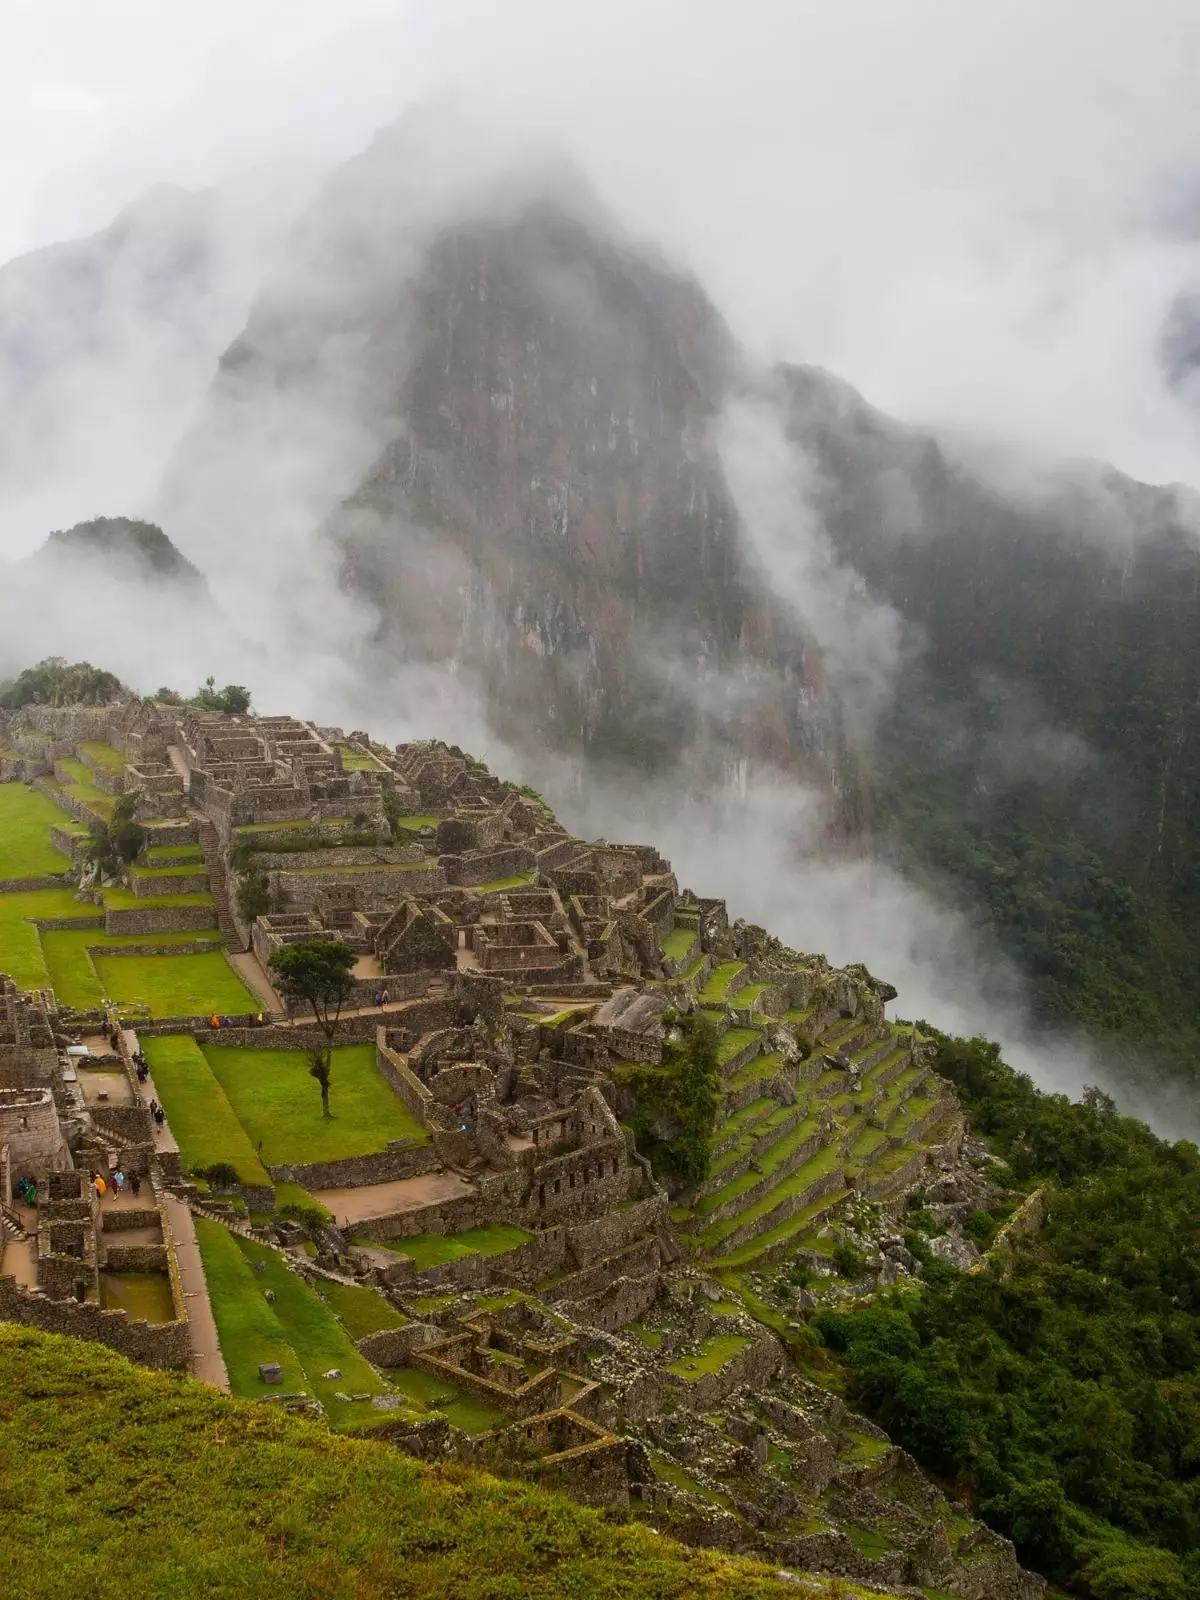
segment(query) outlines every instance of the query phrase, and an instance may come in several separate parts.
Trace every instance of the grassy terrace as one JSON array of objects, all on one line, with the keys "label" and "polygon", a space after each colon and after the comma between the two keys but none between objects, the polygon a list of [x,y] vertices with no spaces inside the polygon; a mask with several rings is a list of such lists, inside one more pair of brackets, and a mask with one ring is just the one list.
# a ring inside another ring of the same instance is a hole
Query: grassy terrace
[{"label": "grassy terrace", "polygon": [[121,1008],[147,1006],[153,1019],[204,1015],[215,1011],[223,1015],[244,1015],[262,1010],[262,1002],[246,987],[220,950],[196,955],[94,956],[95,970],[106,993]]},{"label": "grassy terrace", "polygon": [[258,834],[302,830],[310,831],[351,825],[352,817],[345,817],[321,819],[316,825],[308,818],[240,825],[233,829],[234,835]]},{"label": "grassy terrace", "polygon": [[210,891],[196,891],[177,894],[138,897],[130,890],[121,885],[102,890],[105,908],[118,910],[143,909],[178,906],[214,906],[214,900]]},{"label": "grassy terrace", "polygon": [[438,819],[432,816],[414,815],[412,816],[398,816],[395,820],[397,827],[414,832],[425,826],[437,828]]},{"label": "grassy terrace", "polygon": [[287,1164],[334,1160],[382,1151],[389,1140],[407,1139],[417,1143],[428,1143],[428,1134],[378,1072],[373,1044],[340,1047],[334,1051],[330,1095],[332,1118],[323,1118],[318,1087],[308,1075],[308,1063],[304,1051],[235,1049],[205,1044],[202,1054],[252,1145],[261,1142],[267,1164]]},{"label": "grassy terrace", "polygon": [[342,745],[337,747],[341,753],[343,769],[347,771],[359,770],[378,771],[382,772],[386,770],[381,762],[377,761],[373,756],[363,754],[352,750],[348,746]]},{"label": "grassy terrace", "polygon": [[702,1004],[716,1006],[723,1005],[729,995],[730,987],[745,969],[744,963],[732,962],[721,964],[712,969],[699,997]]},{"label": "grassy terrace", "polygon": [[669,960],[678,961],[686,959],[698,943],[698,934],[696,930],[677,926],[663,942],[663,953]]},{"label": "grassy terrace", "polygon": [[[386,1393],[388,1388],[358,1351],[331,1306],[283,1263],[278,1251],[232,1234],[220,1224],[198,1216],[196,1228],[222,1351],[235,1395],[262,1399],[282,1386],[264,1384],[258,1376],[259,1363],[275,1360],[283,1367],[285,1392],[304,1390],[321,1400],[334,1426],[348,1427],[376,1420],[377,1414],[364,1402],[348,1403],[334,1398],[336,1392]],[[337,1368],[341,1379],[324,1379],[323,1372]],[[274,1292],[274,1303],[265,1300],[267,1289]],[[260,1353],[268,1345],[271,1354]]]},{"label": "grassy terrace", "polygon": [[203,864],[203,853],[198,845],[183,844],[173,845],[153,845],[145,851],[147,863],[152,867],[162,864],[178,863],[185,860]]},{"label": "grassy terrace", "polygon": [[469,1434],[476,1435],[504,1426],[512,1420],[507,1414],[485,1402],[447,1378],[410,1367],[389,1370],[390,1381],[406,1398],[417,1414],[430,1416],[445,1415],[452,1425]]},{"label": "grassy terrace", "polygon": [[[832,1144],[817,1152],[794,1173],[783,1179],[758,1200],[732,1217],[710,1225],[700,1236],[701,1243],[711,1251],[717,1250],[723,1240],[736,1231],[765,1218],[785,1201],[801,1194],[840,1165],[841,1152]],[[787,1157],[779,1156],[773,1169],[767,1165],[773,1150],[761,1163],[767,1173],[778,1168]],[[794,1140],[793,1149],[801,1142],[796,1136],[801,1130],[797,1129],[790,1139]],[[751,1174],[756,1182],[758,1176]]]},{"label": "grassy terrace", "polygon": [[140,880],[154,882],[162,882],[168,890],[172,879],[191,876],[204,869],[203,858],[198,854],[198,858],[192,862],[160,865],[135,866],[131,868],[131,875]]},{"label": "grassy terrace", "polygon": [[0,783],[0,879],[49,875],[66,872],[70,860],[49,841],[49,829],[66,821],[63,812],[43,794],[16,783]]},{"label": "grassy terrace", "polygon": [[[787,1133],[770,1145],[759,1158],[757,1171],[750,1169],[700,1201],[696,1209],[702,1215],[709,1213],[771,1177],[814,1135],[819,1126],[819,1117],[814,1114],[803,1118]],[[769,1129],[769,1122],[762,1127],[763,1133]],[[791,1108],[782,1108],[785,1113],[790,1113]],[[754,1143],[751,1135],[749,1143]]]},{"label": "grassy terrace", "polygon": [[750,1343],[749,1337],[738,1335],[720,1335],[704,1339],[699,1353],[685,1356],[669,1365],[668,1371],[689,1381],[693,1381],[710,1373],[720,1370],[735,1355]]},{"label": "grassy terrace", "polygon": [[757,1029],[734,1027],[722,1034],[717,1044],[717,1066],[723,1066],[742,1050],[757,1041],[759,1037]]},{"label": "grassy terrace", "polygon": [[478,892],[483,893],[501,892],[506,890],[523,888],[533,883],[537,875],[535,870],[511,876],[497,879],[478,886]]},{"label": "grassy terrace", "polygon": [[209,940],[219,948],[224,942],[219,930],[215,928],[205,933],[181,933],[108,935],[99,927],[93,930],[55,930],[41,932],[40,940],[49,980],[60,1000],[76,1008],[85,1009],[100,1005],[107,997],[90,951],[100,954],[125,947],[152,945],[168,951],[173,944]]},{"label": "grassy terrace", "polygon": [[50,980],[36,922],[42,920],[73,918],[90,918],[98,930],[103,930],[103,918],[99,909],[87,903],[77,901],[71,887],[0,895],[0,970],[8,973],[21,988],[47,987]]},{"label": "grassy terrace", "polygon": [[372,1333],[406,1325],[407,1318],[374,1290],[365,1287],[322,1280],[317,1280],[314,1287],[319,1298],[330,1308],[343,1324],[351,1339],[357,1341]]},{"label": "grassy terrace", "polygon": [[110,818],[115,802],[114,797],[106,794],[95,786],[91,770],[82,762],[73,758],[66,758],[59,763],[68,773],[70,780],[65,787],[65,793],[83,804],[101,820],[106,821]]},{"label": "grassy terrace", "polygon": [[87,763],[113,773],[122,773],[126,765],[126,758],[107,743],[100,741],[85,741],[76,746]]},{"label": "grassy terrace", "polygon": [[[386,1247],[413,1260],[420,1271],[472,1255],[489,1257],[505,1253],[530,1240],[534,1234],[515,1226],[501,1223],[492,1223],[449,1235],[427,1234],[389,1240]],[[361,1238],[359,1244],[371,1244],[376,1242]]]},{"label": "grassy terrace", "polygon": [[148,1037],[142,1041],[158,1096],[166,1110],[172,1133],[179,1144],[182,1166],[191,1172],[221,1162],[231,1163],[244,1183],[270,1186],[271,1179],[198,1045],[190,1036]]}]

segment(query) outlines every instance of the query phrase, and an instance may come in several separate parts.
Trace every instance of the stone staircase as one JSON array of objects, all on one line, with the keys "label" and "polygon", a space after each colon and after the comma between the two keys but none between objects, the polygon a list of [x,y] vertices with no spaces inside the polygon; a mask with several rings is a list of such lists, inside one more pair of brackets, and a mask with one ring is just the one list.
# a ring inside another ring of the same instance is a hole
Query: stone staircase
[{"label": "stone staircase", "polygon": [[193,811],[189,814],[197,830],[198,840],[208,874],[210,889],[213,895],[218,925],[230,952],[244,952],[246,945],[233,913],[229,892],[229,883],[217,830],[210,821],[199,812]]},{"label": "stone staircase", "polygon": [[25,1238],[25,1230],[18,1216],[0,1202],[0,1241],[19,1240]]}]

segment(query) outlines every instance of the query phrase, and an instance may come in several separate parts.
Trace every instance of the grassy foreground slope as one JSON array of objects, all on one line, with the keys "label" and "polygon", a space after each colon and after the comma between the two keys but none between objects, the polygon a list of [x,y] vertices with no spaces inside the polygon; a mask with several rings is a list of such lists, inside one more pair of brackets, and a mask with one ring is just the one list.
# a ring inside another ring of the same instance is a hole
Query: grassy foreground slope
[{"label": "grassy foreground slope", "polygon": [[614,1522],[559,1495],[489,1477],[462,1466],[424,1467],[384,1443],[350,1440],[265,1405],[233,1401],[192,1381],[139,1369],[98,1346],[0,1324],[0,1478],[4,1483],[4,1591],[27,1600],[76,1594],[99,1600],[150,1594],[158,1600],[395,1600],[547,1600],[578,1596],[578,1600],[761,1600],[798,1594],[858,1596],[854,1585],[782,1583],[762,1564],[681,1546],[645,1527]]}]

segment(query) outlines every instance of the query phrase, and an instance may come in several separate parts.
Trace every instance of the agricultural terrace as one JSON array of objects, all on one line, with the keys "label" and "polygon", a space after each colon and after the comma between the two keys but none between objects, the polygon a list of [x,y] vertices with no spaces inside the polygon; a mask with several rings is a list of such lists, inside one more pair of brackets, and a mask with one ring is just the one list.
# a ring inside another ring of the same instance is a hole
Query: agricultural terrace
[{"label": "agricultural terrace", "polygon": [[16,783],[0,783],[0,880],[66,873],[70,861],[50,840],[50,829],[67,821],[62,811],[41,793]]}]

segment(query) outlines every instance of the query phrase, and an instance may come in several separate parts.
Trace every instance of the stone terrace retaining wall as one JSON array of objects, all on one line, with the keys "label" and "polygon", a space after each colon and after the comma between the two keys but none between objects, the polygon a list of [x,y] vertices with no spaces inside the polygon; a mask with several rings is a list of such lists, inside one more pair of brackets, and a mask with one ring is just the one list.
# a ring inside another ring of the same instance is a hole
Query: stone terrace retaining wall
[{"label": "stone terrace retaining wall", "polygon": [[188,1325],[184,1319],[161,1324],[131,1321],[124,1310],[103,1310],[97,1304],[50,1300],[26,1290],[11,1277],[0,1276],[0,1320],[101,1343],[134,1361],[153,1368],[183,1368],[188,1365],[191,1352]]},{"label": "stone terrace retaining wall", "polygon": [[429,1110],[434,1097],[399,1054],[386,1045],[386,1029],[380,1025],[376,1034],[376,1063],[380,1071],[409,1110],[424,1126],[428,1126]]},{"label": "stone terrace retaining wall", "polygon": [[440,1168],[441,1163],[431,1145],[425,1144],[330,1161],[304,1164],[272,1165],[267,1168],[273,1180],[296,1183],[309,1191],[345,1187],[364,1187],[423,1175]]},{"label": "stone terrace retaining wall", "polygon": [[764,1388],[780,1369],[783,1363],[782,1351],[776,1340],[768,1335],[754,1339],[716,1371],[703,1374],[694,1380],[676,1379],[679,1390],[693,1410],[701,1410],[716,1404],[728,1397],[736,1389],[746,1384],[756,1390]]},{"label": "stone terrace retaining wall", "polygon": [[179,894],[208,891],[210,886],[208,871],[201,866],[194,871],[187,873],[172,873],[166,876],[160,876],[152,869],[145,871],[133,870],[130,875],[133,893],[140,898],[147,898],[164,894]]},{"label": "stone terrace retaining wall", "polygon": [[209,929],[216,924],[217,908],[214,904],[132,908],[126,909],[108,908],[105,913],[105,930],[111,934],[199,931]]},{"label": "stone terrace retaining wall", "polygon": [[394,900],[415,895],[435,894],[446,886],[444,874],[436,867],[404,867],[366,871],[343,869],[340,877],[336,871],[307,873],[294,867],[289,870],[279,870],[271,874],[274,888],[285,897],[289,905],[308,907],[314,905],[319,891],[335,882],[340,885],[349,880],[364,895]]},{"label": "stone terrace retaining wall", "polygon": [[666,1224],[668,1213],[668,1199],[664,1192],[659,1191],[632,1205],[610,1211],[592,1221],[568,1226],[567,1236],[571,1252],[580,1266],[584,1267],[613,1255],[641,1236]]}]

